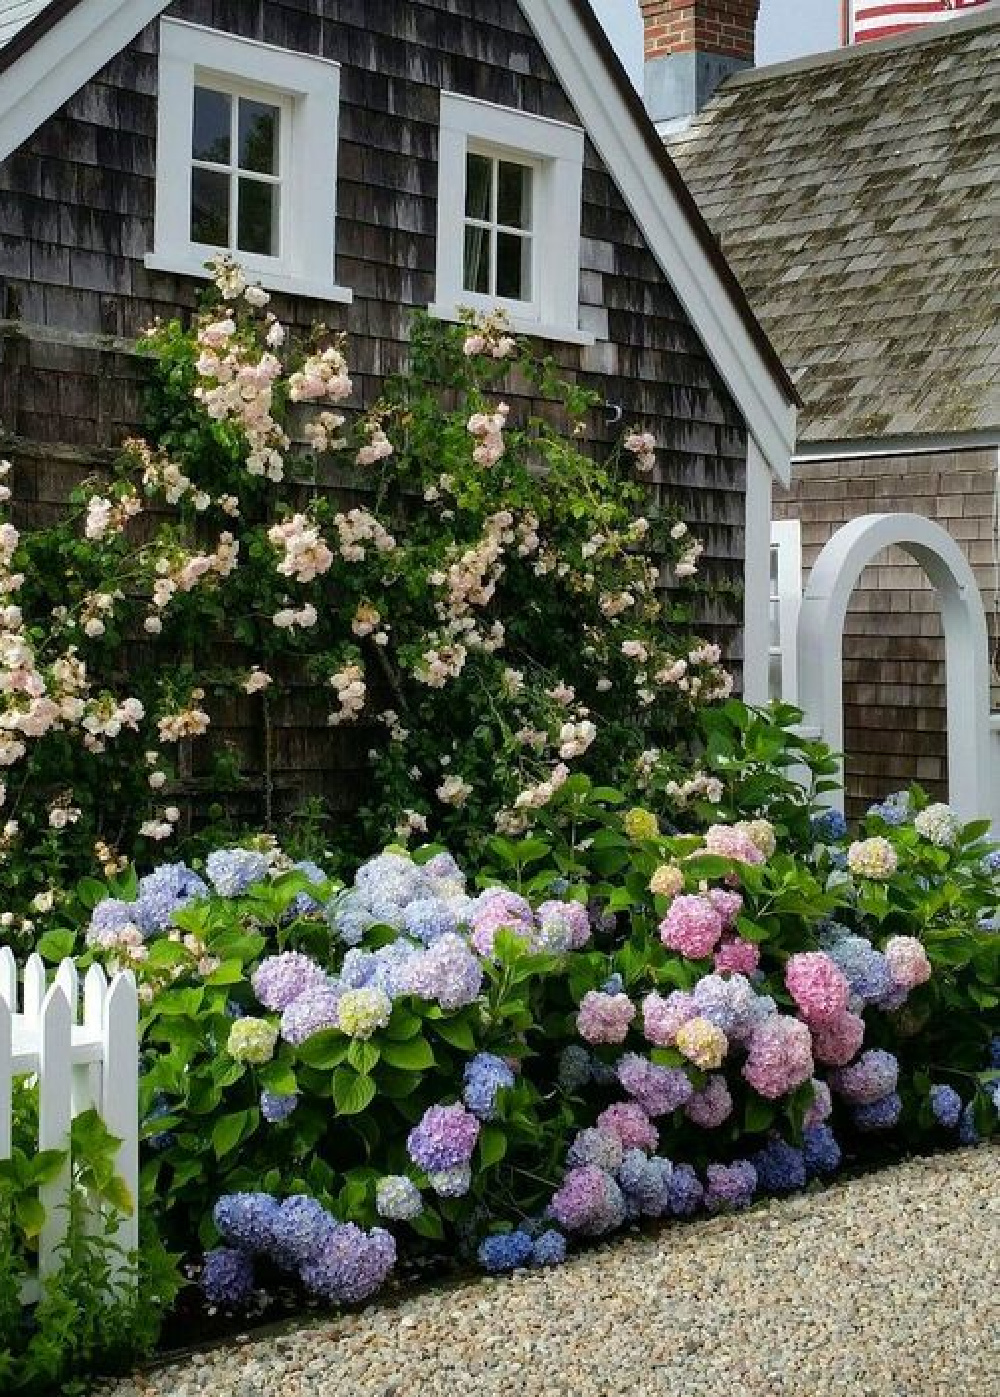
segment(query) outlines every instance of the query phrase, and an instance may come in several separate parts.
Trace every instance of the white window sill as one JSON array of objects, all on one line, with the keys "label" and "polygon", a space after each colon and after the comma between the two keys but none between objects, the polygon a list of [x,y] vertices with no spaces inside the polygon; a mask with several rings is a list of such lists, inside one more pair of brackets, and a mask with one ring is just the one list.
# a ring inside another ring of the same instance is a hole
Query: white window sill
[{"label": "white window sill", "polygon": [[[247,278],[252,283],[259,282],[266,290],[310,299],[347,304],[353,302],[353,291],[349,288],[299,277],[285,273],[268,271],[245,264],[244,271]],[[193,256],[154,253],[145,254],[144,263],[147,269],[192,277],[204,281],[211,280],[211,274],[205,265]]]},{"label": "white window sill", "polygon": [[[528,335],[541,339],[583,346],[595,345],[597,338],[595,334],[575,326],[552,324],[517,316],[508,312],[508,320],[510,327],[515,333]],[[433,318],[458,324],[461,320],[460,306],[435,303],[427,307],[428,314]]]}]

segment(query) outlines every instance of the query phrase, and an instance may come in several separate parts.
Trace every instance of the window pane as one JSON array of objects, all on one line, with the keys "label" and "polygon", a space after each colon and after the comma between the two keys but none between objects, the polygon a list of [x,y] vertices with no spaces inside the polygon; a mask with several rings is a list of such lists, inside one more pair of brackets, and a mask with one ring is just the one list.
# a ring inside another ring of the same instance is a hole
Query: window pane
[{"label": "window pane", "polygon": [[241,98],[239,104],[239,145],[238,162],[241,168],[261,173],[278,174],[278,139],[280,112],[278,107],[255,101]]},{"label": "window pane", "polygon": [[780,653],[776,654],[772,653],[769,657],[769,697],[773,700],[780,700],[782,696],[782,657]]},{"label": "window pane", "polygon": [[498,167],[498,192],[497,223],[510,227],[527,229],[531,228],[531,195],[533,170],[529,167],[500,160]]},{"label": "window pane", "polygon": [[527,301],[531,299],[531,239],[508,233],[497,233],[497,246],[496,294],[509,299]]},{"label": "window pane", "polygon": [[231,123],[231,98],[226,94],[195,86],[194,93],[194,113],[192,151],[193,158],[223,164],[230,163]]},{"label": "window pane", "polygon": [[490,294],[490,234],[488,229],[465,225],[464,271],[463,284],[465,290],[485,294]]},{"label": "window pane", "polygon": [[484,220],[491,220],[491,186],[493,163],[488,157],[469,153],[467,157],[466,192],[466,217]]},{"label": "window pane", "polygon": [[278,186],[251,179],[240,178],[239,184],[238,233],[237,246],[240,251],[276,256],[278,252],[277,226]]},{"label": "window pane", "polygon": [[192,241],[218,247],[229,247],[229,219],[230,175],[218,172],[196,168],[192,170],[191,231]]}]

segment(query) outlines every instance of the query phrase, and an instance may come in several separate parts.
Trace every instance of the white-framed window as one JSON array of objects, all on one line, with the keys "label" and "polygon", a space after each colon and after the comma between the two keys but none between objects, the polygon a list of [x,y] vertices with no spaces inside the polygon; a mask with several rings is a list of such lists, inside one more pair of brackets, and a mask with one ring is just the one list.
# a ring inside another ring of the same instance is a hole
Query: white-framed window
[{"label": "white-framed window", "polygon": [[177,20],[164,19],[160,25],[154,248],[145,260],[150,268],[206,277],[205,262],[221,250],[230,253],[269,289],[337,301],[351,301],[351,291],[336,285],[334,268],[340,64]]},{"label": "white-framed window", "polygon": [[772,521],[770,552],[769,663],[769,698],[793,704],[798,703],[797,672],[797,630],[802,591],[802,559],[801,524],[799,520]]},{"label": "white-framed window", "polygon": [[431,314],[454,320],[463,306],[485,313],[502,307],[516,330],[588,345],[596,337],[579,326],[580,235],[584,134],[579,127],[442,91],[440,110],[436,288]]}]

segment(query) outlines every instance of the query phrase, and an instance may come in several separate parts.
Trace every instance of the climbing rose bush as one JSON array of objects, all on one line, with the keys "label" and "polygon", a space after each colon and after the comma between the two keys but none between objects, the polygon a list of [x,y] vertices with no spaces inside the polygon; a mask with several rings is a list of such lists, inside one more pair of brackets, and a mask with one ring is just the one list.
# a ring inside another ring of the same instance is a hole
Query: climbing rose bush
[{"label": "climbing rose bush", "polygon": [[635,1221],[727,1212],[901,1150],[972,1142],[995,1129],[1000,1078],[996,857],[974,825],[942,844],[918,792],[903,821],[871,813],[858,833],[892,848],[895,871],[886,877],[884,857],[852,872],[846,826],[828,812],[813,812],[792,830],[758,814],[683,834],[664,829],[664,818],[576,775],[559,795],[574,819],[553,810],[548,835],[492,840],[476,877],[439,846],[386,849],[341,886],[312,861],[293,862],[270,837],[212,852],[200,870],[174,863],[101,889],[86,886],[85,955],[136,971],[142,998],[143,1197],[166,1237],[195,1263],[208,1302],[239,1309],[291,1284],[326,1304],[359,1303],[425,1253],[475,1260],[490,1272],[558,1264],[572,1248]]},{"label": "climbing rose bush", "polygon": [[[690,632],[685,600],[703,548],[668,499],[658,504],[641,481],[656,461],[656,441],[636,423],[598,460],[581,449],[599,398],[566,381],[508,332],[498,317],[456,328],[421,319],[412,328],[411,361],[366,414],[355,409],[349,343],[321,326],[307,341],[296,341],[235,264],[222,259],[206,307],[187,330],[177,322],[154,326],[144,343],[153,364],[148,434],[127,442],[112,472],[80,488],[58,524],[26,532],[0,517],[0,861],[7,891],[8,935],[27,943],[45,927],[69,877],[161,862],[164,849],[199,850],[190,838],[198,788],[238,794],[247,775],[260,783],[255,827],[272,825],[277,722],[308,692],[313,722],[352,733],[349,746],[363,759],[361,815],[338,833],[340,860],[389,839],[443,838],[458,850],[479,850],[489,833],[523,834],[575,770],[606,780],[628,767],[694,794],[716,790],[688,761],[692,715],[730,693],[718,648]],[[261,752],[254,764],[212,735],[240,724],[259,729]],[[519,417],[503,399],[509,385],[555,406],[552,416]],[[12,510],[8,464],[1,463],[0,505]]]}]

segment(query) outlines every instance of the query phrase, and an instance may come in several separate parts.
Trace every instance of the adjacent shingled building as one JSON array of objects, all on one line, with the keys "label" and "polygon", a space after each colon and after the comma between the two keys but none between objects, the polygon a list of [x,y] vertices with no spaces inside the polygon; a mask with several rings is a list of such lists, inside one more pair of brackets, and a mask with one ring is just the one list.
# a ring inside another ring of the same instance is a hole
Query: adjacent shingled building
[{"label": "adjacent shingled building", "polygon": [[[997,570],[1000,448],[1000,4],[913,34],[733,76],[685,130],[667,135],[668,146],[804,399],[791,489],[776,496],[775,575],[795,577],[798,552],[804,582],[822,547],[850,518],[905,509],[938,520],[961,545],[977,575],[994,637],[994,708],[1000,706],[1000,575]],[[947,796],[947,719],[943,638],[936,596],[913,558],[891,549],[864,572],[847,619],[844,642],[845,764],[849,814],[887,792],[918,779],[937,797]],[[794,634],[777,623],[771,672],[794,673]]]},{"label": "adjacent shingled building", "polygon": [[1000,426],[1000,12],[1000,8],[900,39],[756,71],[732,79],[686,130],[668,138],[669,148],[804,398],[799,441],[835,441],[974,431]]}]

